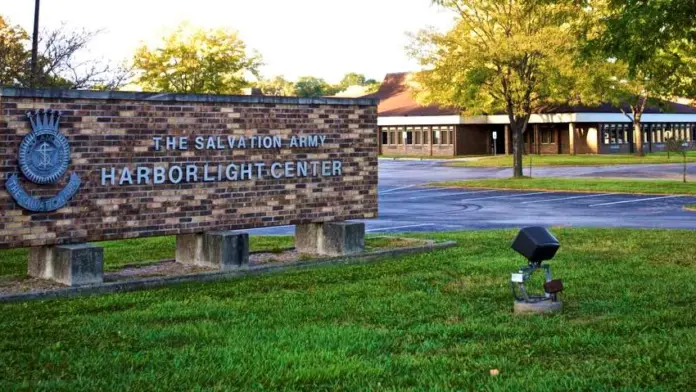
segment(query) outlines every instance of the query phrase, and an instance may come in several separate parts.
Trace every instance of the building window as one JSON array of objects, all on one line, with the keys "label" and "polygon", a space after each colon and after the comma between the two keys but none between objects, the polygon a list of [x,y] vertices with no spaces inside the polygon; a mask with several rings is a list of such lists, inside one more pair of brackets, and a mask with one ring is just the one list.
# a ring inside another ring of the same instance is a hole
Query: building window
[{"label": "building window", "polygon": [[429,140],[430,128],[428,127],[424,127],[423,136],[423,144],[427,145],[428,143],[429,145]]},{"label": "building window", "polygon": [[601,128],[603,136],[603,144],[625,144],[630,142],[628,135],[631,124],[602,124]]},{"label": "building window", "polygon": [[657,143],[663,143],[663,134],[664,132],[665,124],[654,124],[652,131],[652,140]]},{"label": "building window", "polygon": [[404,132],[400,130],[399,129],[396,133],[397,137],[398,137],[397,142],[398,145],[402,145],[403,144]]},{"label": "building window", "polygon": [[413,128],[411,127],[407,127],[405,132],[402,134],[404,134],[404,138],[406,142],[407,145],[412,145],[414,140],[413,139]]},{"label": "building window", "polygon": [[381,130],[381,142],[383,145],[388,144],[388,136],[389,136],[388,132],[383,130],[382,132]]},{"label": "building window", "polygon": [[454,144],[454,130],[453,132],[454,127],[452,126],[451,126],[447,128],[449,128],[448,135],[449,133],[449,144]]},{"label": "building window", "polygon": [[556,130],[554,129],[542,129],[541,134],[541,143],[544,144],[552,144],[556,143]]},{"label": "building window", "polygon": [[417,127],[415,128],[414,139],[414,144],[419,145],[421,144],[421,137],[422,131],[421,127]]},{"label": "building window", "polygon": [[446,127],[442,127],[441,130],[441,144],[445,144],[443,145],[449,144],[449,140],[448,137],[449,133],[446,129]]},{"label": "building window", "polygon": [[438,127],[433,127],[432,134],[432,144],[437,145],[439,145],[441,142],[441,135],[440,128]]}]

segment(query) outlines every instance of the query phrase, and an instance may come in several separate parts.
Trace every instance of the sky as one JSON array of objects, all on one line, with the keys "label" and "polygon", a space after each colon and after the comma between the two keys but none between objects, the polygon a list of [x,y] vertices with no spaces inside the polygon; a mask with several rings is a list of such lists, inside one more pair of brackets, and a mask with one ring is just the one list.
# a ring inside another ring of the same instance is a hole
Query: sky
[{"label": "sky", "polygon": [[[40,25],[44,27],[59,27],[63,22],[68,28],[96,30],[104,30],[90,45],[90,54],[95,57],[119,61],[129,58],[137,47],[143,42],[152,44],[183,21],[205,28],[228,27],[238,31],[248,48],[257,50],[262,55],[265,64],[261,70],[264,77],[282,75],[291,80],[307,75],[324,78],[331,83],[337,83],[346,72],[357,72],[378,80],[382,79],[386,73],[417,70],[418,64],[407,56],[405,48],[409,41],[406,32],[415,32],[430,25],[442,31],[452,26],[454,14],[433,5],[428,0],[197,0],[43,0],[41,4]],[[34,0],[0,0],[0,14],[31,32],[33,24]]]}]

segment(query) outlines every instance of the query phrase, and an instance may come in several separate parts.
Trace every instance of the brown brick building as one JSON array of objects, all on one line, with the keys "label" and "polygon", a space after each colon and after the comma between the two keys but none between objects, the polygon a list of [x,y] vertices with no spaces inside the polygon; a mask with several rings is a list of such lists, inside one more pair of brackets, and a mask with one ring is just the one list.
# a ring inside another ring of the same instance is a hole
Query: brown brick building
[{"label": "brown brick building", "polygon": [[[378,115],[380,154],[387,155],[440,156],[498,154],[510,154],[512,140],[508,126],[509,122],[505,114],[465,116],[458,109],[419,105],[413,97],[409,85],[411,76],[407,73],[387,74],[379,91],[366,97],[380,99]],[[540,154],[569,154],[630,153],[634,151],[632,124],[621,110],[608,104],[592,108],[578,107],[560,108],[551,112],[532,116],[525,137],[525,151]],[[666,109],[648,108],[642,118],[645,151],[659,151],[664,149],[664,141],[671,137],[692,141],[696,141],[696,108],[675,103],[668,103]]]}]

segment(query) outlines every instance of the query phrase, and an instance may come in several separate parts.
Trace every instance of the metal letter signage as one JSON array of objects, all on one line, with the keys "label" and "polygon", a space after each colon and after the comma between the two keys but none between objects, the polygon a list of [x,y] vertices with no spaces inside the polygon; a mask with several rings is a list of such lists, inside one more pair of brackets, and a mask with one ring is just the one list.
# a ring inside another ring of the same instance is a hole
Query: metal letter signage
[{"label": "metal letter signage", "polygon": [[[70,160],[70,148],[67,140],[58,130],[61,113],[49,109],[26,113],[32,127],[32,132],[25,136],[20,145],[18,158],[20,170],[29,181],[42,185],[55,183],[66,173]],[[49,198],[35,198],[25,191],[21,185],[17,174],[12,174],[6,183],[6,188],[9,193],[22,208],[32,211],[39,212],[54,211],[64,206],[78,191],[81,181],[77,174],[72,173],[68,183],[56,196]]]}]

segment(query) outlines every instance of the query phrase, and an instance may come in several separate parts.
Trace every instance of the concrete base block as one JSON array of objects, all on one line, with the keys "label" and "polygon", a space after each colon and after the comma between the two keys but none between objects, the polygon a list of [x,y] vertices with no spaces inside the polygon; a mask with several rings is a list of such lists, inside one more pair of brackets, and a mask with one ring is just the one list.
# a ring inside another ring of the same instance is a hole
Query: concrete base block
[{"label": "concrete base block", "polygon": [[533,303],[529,303],[521,301],[514,301],[514,314],[543,314],[556,313],[562,311],[562,302],[558,301],[554,302],[549,300],[545,301],[541,301]]},{"label": "concrete base block", "polygon": [[35,277],[52,280],[70,286],[77,286],[103,283],[103,248],[88,244],[50,246],[30,248],[29,253],[28,275]]},{"label": "concrete base block", "polygon": [[296,225],[295,230],[295,244],[296,250],[300,253],[335,256],[340,256],[360,253],[364,251],[365,225],[359,222],[326,222],[324,223],[315,223]]},{"label": "concrete base block", "polygon": [[215,268],[223,271],[247,267],[249,262],[249,240],[248,233],[244,232],[227,231],[179,235],[178,234],[176,242],[176,262],[184,264],[198,265]]}]

